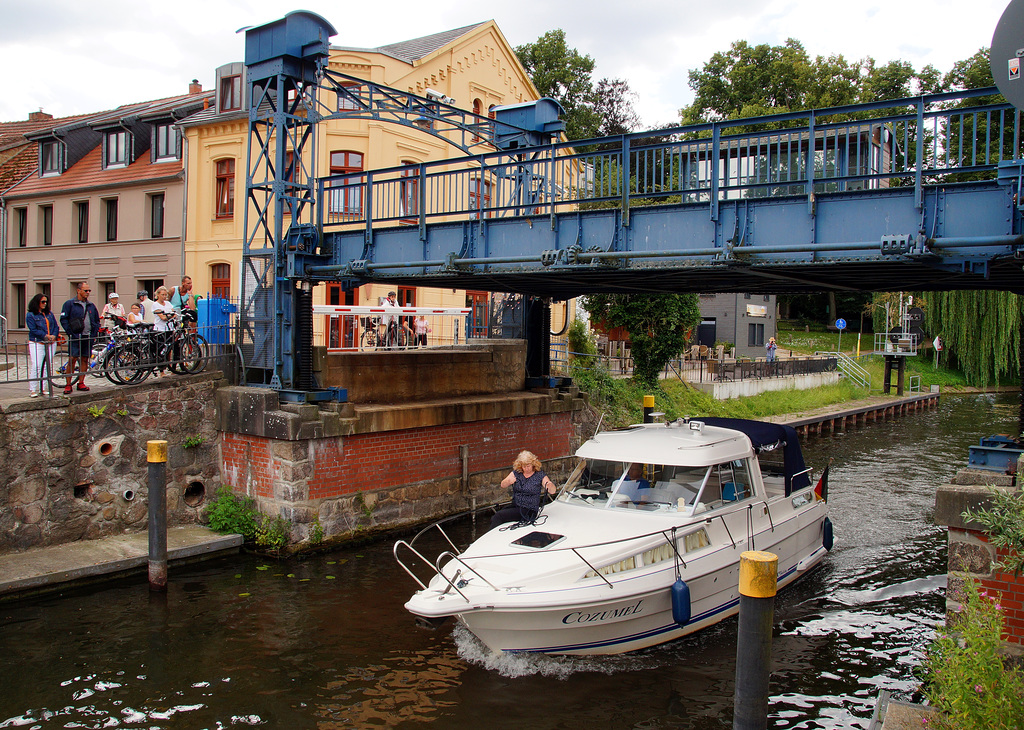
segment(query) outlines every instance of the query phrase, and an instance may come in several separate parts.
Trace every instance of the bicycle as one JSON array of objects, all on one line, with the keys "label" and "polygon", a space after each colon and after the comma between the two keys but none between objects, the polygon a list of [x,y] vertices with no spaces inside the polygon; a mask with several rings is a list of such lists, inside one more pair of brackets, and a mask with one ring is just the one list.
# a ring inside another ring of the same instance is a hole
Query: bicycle
[{"label": "bicycle", "polygon": [[197,314],[191,310],[184,310],[173,317],[171,329],[159,332],[151,330],[129,334],[108,356],[109,360],[108,370],[127,383],[142,382],[158,368],[169,367],[173,373],[190,374],[201,371],[205,366],[208,353],[208,342],[191,327],[197,320]]},{"label": "bicycle", "polygon": [[[101,378],[105,376],[113,382],[107,369],[107,360],[111,351],[116,347],[116,340],[117,328],[107,333],[101,333],[91,350],[88,361],[88,366],[85,372],[92,377]],[[69,378],[74,379],[80,376],[79,371],[69,373],[70,359],[66,352],[60,352],[65,360],[55,367],[51,367],[50,380],[55,386],[63,387]],[[107,340],[102,338],[107,334]]]}]

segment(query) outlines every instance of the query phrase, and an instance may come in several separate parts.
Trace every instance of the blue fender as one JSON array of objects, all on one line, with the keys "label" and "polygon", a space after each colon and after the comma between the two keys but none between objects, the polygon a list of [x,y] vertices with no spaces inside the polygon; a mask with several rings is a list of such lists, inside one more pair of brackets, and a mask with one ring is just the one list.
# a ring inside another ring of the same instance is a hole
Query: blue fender
[{"label": "blue fender", "polygon": [[672,608],[673,618],[678,625],[683,626],[689,623],[691,616],[691,607],[690,590],[686,583],[681,579],[677,579],[671,587]]},{"label": "blue fender", "polygon": [[829,518],[825,517],[823,524],[823,545],[827,551],[831,551],[834,543],[833,526]]}]

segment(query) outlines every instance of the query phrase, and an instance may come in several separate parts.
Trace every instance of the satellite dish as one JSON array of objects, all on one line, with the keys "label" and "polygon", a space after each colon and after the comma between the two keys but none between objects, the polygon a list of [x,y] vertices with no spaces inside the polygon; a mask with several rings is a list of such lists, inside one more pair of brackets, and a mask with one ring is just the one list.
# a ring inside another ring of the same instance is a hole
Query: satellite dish
[{"label": "satellite dish", "polygon": [[1024,83],[1021,79],[1021,67],[1024,62],[1024,0],[1011,0],[997,24],[991,44],[990,61],[991,72],[997,86],[1004,97],[1018,109],[1024,108]]}]

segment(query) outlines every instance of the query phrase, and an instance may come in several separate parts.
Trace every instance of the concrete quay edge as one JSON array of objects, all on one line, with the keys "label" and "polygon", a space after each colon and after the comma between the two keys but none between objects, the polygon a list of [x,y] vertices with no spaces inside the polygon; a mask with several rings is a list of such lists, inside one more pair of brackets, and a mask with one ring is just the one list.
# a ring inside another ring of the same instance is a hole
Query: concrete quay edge
[{"label": "concrete quay edge", "polygon": [[[148,565],[148,532],[144,531],[39,548],[19,553],[0,554],[0,602],[67,587],[144,571]],[[221,535],[203,526],[189,525],[169,528],[167,532],[168,561],[170,565],[215,557],[238,552],[244,542],[241,535]]]}]

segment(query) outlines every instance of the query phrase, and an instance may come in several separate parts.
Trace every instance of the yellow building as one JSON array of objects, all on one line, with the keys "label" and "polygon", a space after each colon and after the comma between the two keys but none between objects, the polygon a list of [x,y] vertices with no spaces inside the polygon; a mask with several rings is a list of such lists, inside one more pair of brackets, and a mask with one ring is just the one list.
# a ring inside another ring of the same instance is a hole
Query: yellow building
[{"label": "yellow building", "polygon": [[[185,240],[185,272],[193,277],[196,292],[238,297],[244,223],[246,152],[248,128],[245,70],[240,62],[217,69],[215,105],[182,121],[187,193]],[[376,48],[331,47],[330,69],[422,96],[429,87],[456,100],[453,105],[485,116],[492,107],[536,100],[540,96],[494,21],[485,22]],[[350,173],[461,156],[465,153],[437,138],[409,127],[378,120],[329,120],[316,126],[317,171],[319,175]],[[398,290],[400,304],[408,306],[464,306],[486,301],[486,293],[396,286],[392,284],[368,284],[346,292],[337,283],[316,287],[314,304],[375,304],[392,289]]]}]

